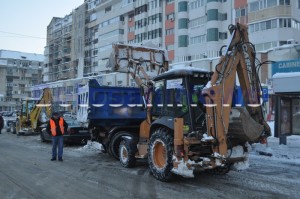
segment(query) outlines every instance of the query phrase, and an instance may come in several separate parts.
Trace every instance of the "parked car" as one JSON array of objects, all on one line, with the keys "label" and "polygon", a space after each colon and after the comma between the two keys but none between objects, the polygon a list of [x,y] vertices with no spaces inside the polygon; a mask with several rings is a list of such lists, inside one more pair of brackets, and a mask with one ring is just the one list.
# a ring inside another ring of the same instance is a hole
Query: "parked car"
[{"label": "parked car", "polygon": [[[64,135],[64,143],[73,144],[86,144],[89,139],[90,141],[91,137],[91,136],[87,128],[82,126],[81,125],[80,123],[73,119],[69,118],[65,119],[65,120],[68,124],[68,128]],[[40,133],[40,137],[42,142],[50,141],[52,140],[51,135],[48,134],[46,130],[46,128],[47,124],[43,124],[41,127],[42,129]]]},{"label": "parked car", "polygon": [[[4,123],[4,128],[5,128],[7,132],[16,133],[16,120],[17,118],[16,113],[12,113],[14,114],[9,114],[3,115]],[[8,115],[10,116],[7,116]]]}]

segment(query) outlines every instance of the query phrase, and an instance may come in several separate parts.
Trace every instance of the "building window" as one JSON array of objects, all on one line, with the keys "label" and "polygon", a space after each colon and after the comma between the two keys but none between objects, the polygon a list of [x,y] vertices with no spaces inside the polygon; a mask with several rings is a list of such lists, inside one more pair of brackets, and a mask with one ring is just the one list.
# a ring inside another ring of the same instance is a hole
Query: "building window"
[{"label": "building window", "polygon": [[252,12],[258,11],[259,9],[259,2],[257,1],[258,2],[254,2],[250,3],[249,7],[249,11]]},{"label": "building window", "polygon": [[224,40],[227,39],[227,32],[219,32],[219,38],[220,40]]},{"label": "building window", "polygon": [[279,19],[279,28],[290,28],[291,26],[291,19],[289,18],[285,18],[287,19]]},{"label": "building window", "polygon": [[218,18],[218,9],[211,9],[207,11],[207,21],[211,21],[216,20],[217,22]]},{"label": "building window", "polygon": [[190,39],[190,43],[191,45],[196,44],[202,43],[206,42],[206,35],[198,35],[200,36],[191,37]]},{"label": "building window", "polygon": [[186,18],[182,18],[178,20],[178,28],[181,29],[187,29],[188,27],[188,21],[190,21]]},{"label": "building window", "polygon": [[277,0],[267,0],[267,7],[277,6]]},{"label": "building window", "polygon": [[218,19],[219,21],[223,21],[227,20],[227,13],[219,13],[218,15]]},{"label": "building window", "polygon": [[111,11],[112,7],[110,6],[105,8],[105,13],[107,13]]},{"label": "building window", "polygon": [[204,24],[207,22],[207,17],[206,16],[202,16],[204,17],[197,18],[189,21],[189,27],[191,28],[203,25]]},{"label": "building window", "polygon": [[136,81],[134,79],[130,79],[130,84],[132,87],[136,87]]},{"label": "building window", "polygon": [[205,5],[206,1],[205,3],[205,0],[195,0],[197,1],[193,1],[189,3],[189,9],[191,10],[196,9],[200,7]]},{"label": "building window", "polygon": [[178,42],[178,47],[187,47],[188,45],[188,35],[180,35],[178,38],[179,44]]},{"label": "building window", "polygon": [[174,21],[175,17],[175,14],[173,13],[166,15],[166,19],[169,20]]},{"label": "building window", "polygon": [[174,50],[174,45],[167,45],[166,48],[167,52],[168,51]]},{"label": "building window", "polygon": [[219,38],[218,32],[219,34],[218,28],[209,28],[211,29],[207,29],[207,39],[208,43],[210,41],[218,41],[218,36]]},{"label": "building window", "polygon": [[290,0],[279,0],[279,5],[290,5]]},{"label": "building window", "polygon": [[186,1],[182,1],[184,2],[179,2],[178,5],[178,12],[186,12],[188,7],[188,2]]},{"label": "building window", "polygon": [[174,35],[174,28],[170,29],[167,29],[166,31],[166,35]]},{"label": "building window", "polygon": [[124,81],[117,81],[117,83],[118,85],[116,86],[122,86],[123,82]]},{"label": "building window", "polygon": [[300,0],[298,0],[298,9],[300,9]]}]

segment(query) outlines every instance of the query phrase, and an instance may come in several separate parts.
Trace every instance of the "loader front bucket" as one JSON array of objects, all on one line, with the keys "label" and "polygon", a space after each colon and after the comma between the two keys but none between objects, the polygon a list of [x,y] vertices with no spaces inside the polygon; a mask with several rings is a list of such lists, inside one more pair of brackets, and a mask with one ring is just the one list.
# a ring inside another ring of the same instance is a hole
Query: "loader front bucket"
[{"label": "loader front bucket", "polygon": [[264,126],[260,124],[253,119],[252,118],[249,113],[245,107],[233,107],[231,111],[229,126],[227,136],[231,137],[230,138],[239,142],[252,142],[257,141],[262,134],[264,130]]}]

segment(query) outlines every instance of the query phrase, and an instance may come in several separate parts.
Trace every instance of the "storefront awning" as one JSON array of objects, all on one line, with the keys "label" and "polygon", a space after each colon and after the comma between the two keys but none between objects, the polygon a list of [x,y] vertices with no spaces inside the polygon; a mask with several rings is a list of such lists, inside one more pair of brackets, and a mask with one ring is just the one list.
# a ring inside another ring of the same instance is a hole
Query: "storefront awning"
[{"label": "storefront awning", "polygon": [[295,92],[296,93],[300,93],[300,85],[299,87],[300,81],[300,72],[291,72],[289,73],[277,73],[273,75],[273,88],[275,93],[291,93]]}]

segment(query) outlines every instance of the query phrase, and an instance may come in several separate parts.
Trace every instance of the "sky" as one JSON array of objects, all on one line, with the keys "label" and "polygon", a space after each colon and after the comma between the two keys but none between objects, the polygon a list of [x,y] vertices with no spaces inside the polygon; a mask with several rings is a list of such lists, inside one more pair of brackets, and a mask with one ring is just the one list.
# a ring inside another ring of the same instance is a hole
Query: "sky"
[{"label": "sky", "polygon": [[19,51],[23,52],[30,53],[44,54],[44,48],[46,45],[46,41],[47,27],[50,23],[53,17],[63,17],[71,13],[73,9],[77,8],[79,6],[84,3],[84,0],[0,0],[0,49],[7,50]]}]

